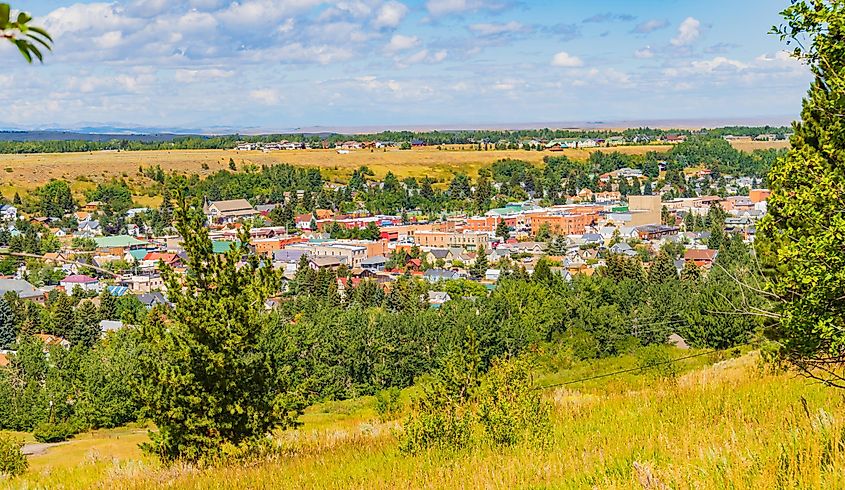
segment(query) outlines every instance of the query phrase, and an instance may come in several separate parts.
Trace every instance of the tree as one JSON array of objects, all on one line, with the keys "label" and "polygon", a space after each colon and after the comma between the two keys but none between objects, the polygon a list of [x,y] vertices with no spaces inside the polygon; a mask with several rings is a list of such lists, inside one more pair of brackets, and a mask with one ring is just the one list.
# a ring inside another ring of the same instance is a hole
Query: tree
[{"label": "tree", "polygon": [[678,276],[676,268],[674,264],[674,258],[665,250],[661,250],[656,257],[649,268],[648,273],[648,279],[651,284],[663,284],[672,281],[677,280]]},{"label": "tree", "polygon": [[16,341],[17,333],[17,326],[15,320],[14,313],[8,301],[4,298],[0,297],[0,348],[7,348]]},{"label": "tree", "polygon": [[488,260],[486,252],[483,246],[479,246],[476,256],[475,260],[469,271],[471,276],[476,279],[480,279],[485,277],[488,266]]},{"label": "tree", "polygon": [[504,240],[507,240],[510,236],[510,229],[503,218],[497,223],[495,235],[500,237]]},{"label": "tree", "polygon": [[807,64],[815,77],[803,102],[801,121],[793,124],[794,133],[788,153],[774,163],[768,176],[771,195],[768,200],[768,214],[761,225],[761,230],[772,243],[783,269],[780,275],[771,278],[767,289],[775,298],[776,325],[770,329],[770,335],[781,343],[783,356],[807,374],[820,377],[832,385],[845,389],[845,377],[836,371],[845,359],[845,302],[841,299],[845,286],[845,249],[841,246],[845,233],[845,180],[845,159],[843,152],[845,145],[845,55],[841,39],[845,26],[845,4],[840,1],[796,1],[781,13],[787,22],[771,30],[788,44],[795,43],[792,55]]},{"label": "tree", "polygon": [[243,450],[258,444],[275,429],[293,426],[303,407],[303,398],[293,391],[294,382],[283,365],[270,364],[268,352],[262,347],[269,323],[264,304],[266,298],[281,288],[280,272],[262,266],[253,254],[244,265],[239,266],[242,257],[248,254],[249,233],[243,229],[238,245],[225,254],[214,254],[201,211],[181,198],[174,212],[174,225],[184,240],[183,245],[188,255],[187,265],[191,273],[183,277],[166,266],[162,271],[172,308],[151,318],[139,329],[142,341],[140,392],[145,412],[158,428],[144,448],[167,462],[178,460],[212,462],[230,450]]},{"label": "tree", "polygon": [[87,348],[93,347],[100,335],[100,330],[97,309],[91,301],[86,300],[79,306],[75,312],[73,322],[68,330],[67,340],[74,346],[83,346]]},{"label": "tree", "polygon": [[37,201],[38,210],[45,216],[50,217],[60,218],[66,214],[73,212],[75,205],[70,188],[66,182],[59,180],[54,180],[35,190],[35,194]]},{"label": "tree", "polygon": [[41,49],[52,50],[52,37],[42,28],[30,25],[32,18],[30,15],[24,12],[20,12],[14,20],[11,17],[11,6],[7,3],[0,3],[0,38],[8,40],[15,45],[23,57],[31,64],[33,60],[33,56],[43,63],[43,55]]},{"label": "tree", "polygon": [[104,288],[99,295],[100,304],[98,312],[98,320],[117,320],[117,298],[106,288]]}]

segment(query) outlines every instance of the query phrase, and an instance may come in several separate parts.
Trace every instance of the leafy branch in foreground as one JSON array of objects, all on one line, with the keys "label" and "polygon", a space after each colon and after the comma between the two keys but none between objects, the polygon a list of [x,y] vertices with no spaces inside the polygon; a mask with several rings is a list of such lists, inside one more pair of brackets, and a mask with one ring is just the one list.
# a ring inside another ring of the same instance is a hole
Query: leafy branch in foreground
[{"label": "leafy branch in foreground", "polygon": [[845,199],[845,65],[845,1],[812,0],[795,2],[782,13],[787,23],[772,29],[780,38],[796,45],[792,54],[806,63],[815,77],[803,102],[801,121],[795,124],[790,151],[773,166],[769,175],[771,195],[768,201],[768,214],[760,227],[777,255],[776,263],[783,265],[772,278],[769,290],[777,299],[777,323],[771,326],[770,335],[780,343],[782,356],[810,376],[819,378],[830,385],[845,388],[845,377],[841,368],[845,359]]},{"label": "leafy branch in foreground", "polygon": [[0,38],[6,39],[15,45],[26,60],[31,64],[34,57],[43,62],[42,49],[52,50],[52,37],[42,28],[30,25],[32,18],[28,13],[20,12],[13,20],[10,3],[0,3]]},{"label": "leafy branch in foreground", "polygon": [[[295,426],[305,402],[291,387],[295,383],[285,373],[286,366],[272,363],[263,343],[270,323],[265,307],[265,299],[279,290],[281,275],[269,267],[263,267],[255,256],[248,253],[249,236],[247,230],[226,254],[213,254],[202,212],[182,199],[174,211],[175,226],[184,240],[183,245],[188,255],[188,274],[182,276],[165,266],[163,274],[172,308],[159,311],[141,329],[142,346],[140,390],[145,412],[158,428],[144,448],[167,462],[178,460],[203,463],[213,463],[227,456],[239,454],[265,440],[273,430]],[[250,255],[244,264],[240,261]]]}]

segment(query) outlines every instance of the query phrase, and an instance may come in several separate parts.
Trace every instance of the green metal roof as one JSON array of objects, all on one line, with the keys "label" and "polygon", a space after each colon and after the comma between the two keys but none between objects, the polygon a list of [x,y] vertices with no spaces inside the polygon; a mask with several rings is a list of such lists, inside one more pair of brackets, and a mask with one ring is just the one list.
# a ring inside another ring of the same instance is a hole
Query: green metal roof
[{"label": "green metal roof", "polygon": [[217,240],[212,240],[212,252],[218,254],[227,253],[233,245],[237,247],[240,243],[239,241]]},{"label": "green metal roof", "polygon": [[98,248],[124,248],[134,246],[146,245],[148,243],[128,235],[118,235],[116,236],[106,236],[93,238]]},{"label": "green metal roof", "polygon": [[147,255],[148,251],[144,249],[138,249],[134,250],[131,250],[128,252],[130,256],[134,258],[135,260],[140,261]]}]

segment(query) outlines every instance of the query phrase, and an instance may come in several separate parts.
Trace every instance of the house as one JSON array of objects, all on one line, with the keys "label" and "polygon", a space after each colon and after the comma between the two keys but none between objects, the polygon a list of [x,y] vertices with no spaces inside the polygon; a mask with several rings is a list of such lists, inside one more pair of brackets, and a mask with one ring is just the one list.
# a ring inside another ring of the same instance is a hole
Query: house
[{"label": "house", "polygon": [[315,256],[309,258],[309,264],[311,268],[316,270],[321,269],[328,268],[335,269],[340,266],[343,262],[342,258],[337,256]]},{"label": "house", "polygon": [[114,320],[101,320],[99,323],[100,329],[103,334],[120,330],[125,326],[122,321]]},{"label": "house", "polygon": [[362,269],[371,271],[375,272],[384,270],[387,259],[383,256],[376,256],[364,260],[359,263],[359,265]]},{"label": "house", "polygon": [[718,255],[718,250],[708,249],[687,249],[684,255],[685,262],[691,262],[699,267],[710,268]]},{"label": "house", "polygon": [[70,292],[78,287],[85,291],[99,291],[101,287],[98,279],[86,275],[76,274],[65,277],[58,284],[65,289],[65,291]]},{"label": "house", "polygon": [[141,268],[150,269],[156,269],[161,261],[166,265],[172,267],[177,267],[181,265],[181,258],[176,253],[160,252],[148,252],[141,260],[139,264]]},{"label": "house", "polygon": [[208,202],[203,206],[203,210],[210,224],[216,223],[220,224],[231,223],[243,219],[258,216],[259,212],[245,199],[235,199],[231,200],[214,201]]},{"label": "house", "polygon": [[432,283],[443,281],[459,279],[461,276],[458,272],[449,270],[441,269],[430,269],[425,271],[423,275],[424,279]]},{"label": "house", "polygon": [[435,291],[428,291],[428,301],[431,306],[435,308],[439,308],[442,305],[451,300],[450,296],[447,292]]},{"label": "house", "polygon": [[434,248],[426,252],[425,257],[426,261],[431,264],[437,263],[437,261],[441,260],[445,262],[451,262],[454,258],[449,249],[441,248]]},{"label": "house", "polygon": [[0,220],[10,222],[14,222],[17,218],[17,207],[7,204],[2,204],[4,205],[0,205]]},{"label": "house", "polygon": [[487,269],[485,272],[485,280],[490,281],[497,282],[499,279],[501,275],[501,271],[498,269]]},{"label": "house", "polygon": [[51,347],[56,346],[60,346],[66,349],[70,349],[70,342],[62,337],[47,334],[40,333],[33,335],[38,339],[45,345],[45,349]]},{"label": "house", "polygon": [[164,284],[163,279],[158,275],[133,275],[128,277],[124,277],[121,281],[121,285],[126,286],[132,293],[149,293],[154,291],[164,289]]},{"label": "house", "polygon": [[94,239],[98,251],[115,255],[124,256],[127,251],[144,248],[148,246],[147,242],[128,235],[116,235],[114,236],[95,237]]},{"label": "house", "polygon": [[158,305],[164,305],[168,304],[168,303],[164,294],[158,291],[151,292],[145,293],[138,295],[138,299],[148,310]]},{"label": "house", "polygon": [[102,235],[102,229],[98,220],[86,220],[78,222],[77,231],[85,236],[95,236]]},{"label": "house", "polygon": [[45,301],[45,291],[36,289],[32,284],[24,280],[18,279],[0,279],[0,296],[4,295],[8,292],[13,292],[18,295],[21,299],[26,299],[42,303]]}]

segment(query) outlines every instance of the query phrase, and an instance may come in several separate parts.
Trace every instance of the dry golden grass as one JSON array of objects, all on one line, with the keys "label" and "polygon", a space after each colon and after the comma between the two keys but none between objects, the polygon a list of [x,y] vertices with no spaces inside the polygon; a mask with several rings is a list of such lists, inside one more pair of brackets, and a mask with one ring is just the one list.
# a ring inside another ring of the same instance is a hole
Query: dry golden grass
[{"label": "dry golden grass", "polygon": [[[452,148],[438,151],[434,146],[404,151],[396,149],[378,150],[354,150],[344,155],[332,150],[299,150],[264,153],[259,151],[242,152],[231,150],[181,150],[32,154],[0,154],[0,189],[5,194],[29,190],[52,179],[101,181],[115,177],[135,180],[141,187],[146,180],[138,175],[139,166],[159,165],[164,169],[181,173],[195,173],[203,176],[218,170],[227,169],[230,157],[240,169],[249,164],[260,166],[281,163],[320,168],[329,177],[347,176],[356,168],[367,164],[379,177],[391,171],[401,177],[427,175],[436,179],[450,179],[455,172],[463,172],[473,175],[482,167],[504,158],[516,158],[539,164],[545,156],[562,154],[577,159],[587,158],[591,152],[601,149],[568,150],[558,153],[515,150],[480,151]],[[648,151],[667,151],[668,146],[628,146],[603,150],[635,154],[642,154]]]},{"label": "dry golden grass", "polygon": [[[309,410],[304,428],[283,436],[289,449],[273,461],[205,470],[181,467],[162,469],[140,457],[133,447],[140,439],[129,433],[110,454],[105,432],[77,439],[33,460],[33,470],[8,484],[26,488],[80,488],[95,485],[101,488],[350,488],[373,489],[416,488],[694,488],[699,489],[842,488],[845,483],[845,450],[842,443],[845,426],[845,397],[835,390],[788,374],[768,374],[760,371],[754,354],[689,371],[673,381],[656,381],[632,374],[546,392],[553,404],[554,440],[550,448],[517,447],[505,449],[480,448],[452,454],[437,452],[411,457],[399,454],[390,425],[374,422],[371,398],[328,404]],[[581,370],[612,370],[634,360],[622,358],[579,367],[563,377],[580,376]],[[95,449],[95,456],[83,456]]]},{"label": "dry golden grass", "polygon": [[738,150],[746,152],[751,152],[755,150],[772,149],[787,149],[791,146],[788,140],[784,140],[782,141],[732,141],[731,145]]}]

